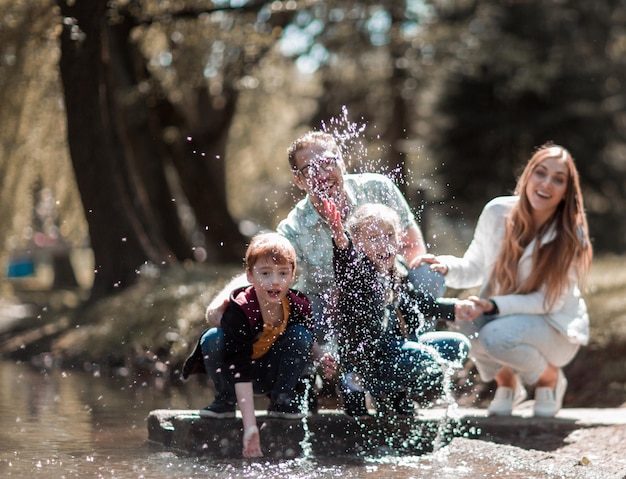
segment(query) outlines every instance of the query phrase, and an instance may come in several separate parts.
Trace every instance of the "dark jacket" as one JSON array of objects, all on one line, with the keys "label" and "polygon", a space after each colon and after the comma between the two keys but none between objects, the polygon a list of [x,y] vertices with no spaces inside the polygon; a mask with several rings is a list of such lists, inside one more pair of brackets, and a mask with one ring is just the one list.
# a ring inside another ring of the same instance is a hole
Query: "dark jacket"
[{"label": "dark jacket", "polygon": [[342,250],[333,245],[333,263],[338,295],[337,299],[338,311],[335,328],[342,363],[346,363],[358,369],[384,354],[386,342],[403,339],[404,329],[411,334],[417,335],[433,329],[437,318],[454,320],[454,304],[438,300],[432,294],[416,289],[408,278],[408,270],[404,258],[397,256],[394,269],[391,275],[380,274],[371,260],[356,250],[351,239],[348,248]]},{"label": "dark jacket", "polygon": [[[221,326],[224,332],[225,345],[224,350],[224,363],[229,366],[224,368],[231,374],[235,382],[247,382],[252,380],[252,346],[259,338],[263,330],[263,321],[256,293],[252,285],[236,289],[231,293],[230,300],[221,319]],[[290,313],[287,327],[298,324],[312,330],[313,326],[311,305],[309,300],[302,292],[290,289],[287,295],[290,305]],[[200,342],[199,340],[194,350],[184,363],[182,371],[182,375],[185,380],[192,374],[206,373]]]}]

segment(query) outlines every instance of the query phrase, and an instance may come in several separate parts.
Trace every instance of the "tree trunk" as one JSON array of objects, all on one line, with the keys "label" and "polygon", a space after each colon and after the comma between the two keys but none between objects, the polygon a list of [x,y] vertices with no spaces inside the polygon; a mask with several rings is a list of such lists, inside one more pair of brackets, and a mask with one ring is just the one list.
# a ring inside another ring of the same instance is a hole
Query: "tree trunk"
[{"label": "tree trunk", "polygon": [[183,198],[176,198],[167,180],[165,168],[167,152],[163,146],[163,137],[162,128],[154,112],[148,105],[150,98],[161,93],[153,91],[140,95],[138,85],[143,82],[157,88],[146,68],[145,59],[134,42],[130,41],[130,34],[136,24],[132,15],[124,15],[124,22],[119,22],[109,28],[110,40],[111,63],[114,74],[111,82],[115,82],[115,90],[123,100],[116,102],[116,123],[127,152],[126,156],[129,168],[132,172],[134,194],[139,202],[144,226],[157,241],[163,241],[162,249],[170,248],[177,260],[182,261],[193,258],[190,236],[182,225],[177,204],[183,202]]},{"label": "tree trunk", "polygon": [[109,53],[106,41],[106,0],[79,0],[73,3],[58,1],[64,21],[64,26],[61,36],[61,49],[60,68],[65,100],[69,148],[89,230],[95,261],[95,277],[90,298],[96,299],[129,286],[136,281],[138,268],[147,260],[159,265],[170,263],[172,255],[154,246],[154,238],[150,238],[137,215],[135,198],[130,195],[132,189],[128,187],[129,173],[125,166],[125,153],[116,130],[116,118],[111,115],[114,93],[107,81]]},{"label": "tree trunk", "polygon": [[205,86],[195,89],[195,96],[183,112],[162,99],[160,115],[164,127],[173,120],[179,133],[178,140],[171,147],[172,159],[188,202],[194,212],[198,225],[204,236],[204,246],[207,252],[207,260],[220,263],[240,262],[245,252],[245,241],[227,208],[225,177],[225,152],[227,139],[234,114],[238,96],[236,90],[227,90],[218,98],[210,97]]}]

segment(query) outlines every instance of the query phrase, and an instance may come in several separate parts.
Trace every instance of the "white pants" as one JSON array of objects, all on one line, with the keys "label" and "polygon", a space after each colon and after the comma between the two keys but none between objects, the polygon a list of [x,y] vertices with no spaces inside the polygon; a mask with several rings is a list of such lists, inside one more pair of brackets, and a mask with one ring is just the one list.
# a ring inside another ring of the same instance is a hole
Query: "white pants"
[{"label": "white pants", "polygon": [[471,343],[470,356],[474,361],[481,378],[485,382],[492,381],[503,366],[507,366],[517,374],[525,384],[532,385],[536,383],[548,365],[563,367],[573,359],[581,345],[571,343],[566,336],[550,325],[542,315],[509,315],[492,318],[483,315],[472,322],[457,321],[460,330],[469,336]]}]

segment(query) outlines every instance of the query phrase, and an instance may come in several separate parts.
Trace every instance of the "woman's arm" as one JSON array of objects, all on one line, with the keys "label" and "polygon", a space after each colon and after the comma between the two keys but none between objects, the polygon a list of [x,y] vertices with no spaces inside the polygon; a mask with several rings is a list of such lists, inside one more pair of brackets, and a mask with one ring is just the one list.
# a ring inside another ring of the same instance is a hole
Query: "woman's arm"
[{"label": "woman's arm", "polygon": [[446,285],[453,288],[462,289],[485,285],[490,275],[494,264],[500,251],[504,236],[507,215],[517,200],[516,197],[499,197],[487,203],[478,220],[472,240],[462,258],[448,255],[436,256],[440,273],[445,271]]}]

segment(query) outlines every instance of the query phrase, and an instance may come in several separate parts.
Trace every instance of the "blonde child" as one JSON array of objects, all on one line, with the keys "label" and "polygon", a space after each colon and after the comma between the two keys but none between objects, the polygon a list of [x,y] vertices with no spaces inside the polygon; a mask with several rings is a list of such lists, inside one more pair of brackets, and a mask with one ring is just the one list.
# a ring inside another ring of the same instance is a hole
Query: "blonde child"
[{"label": "blonde child", "polygon": [[323,200],[333,237],[334,251],[333,257],[338,306],[334,324],[339,348],[340,362],[343,370],[358,375],[364,388],[377,398],[386,398],[394,413],[400,415],[410,415],[413,409],[409,397],[423,397],[440,388],[443,377],[442,371],[445,363],[460,365],[467,355],[470,341],[458,332],[434,332],[435,317],[453,321],[457,312],[478,307],[471,301],[440,301],[428,292],[416,289],[409,280],[406,264],[399,252],[398,228],[400,223],[392,208],[379,204],[365,204],[356,209],[348,219],[346,232],[338,209],[332,201]]}]

